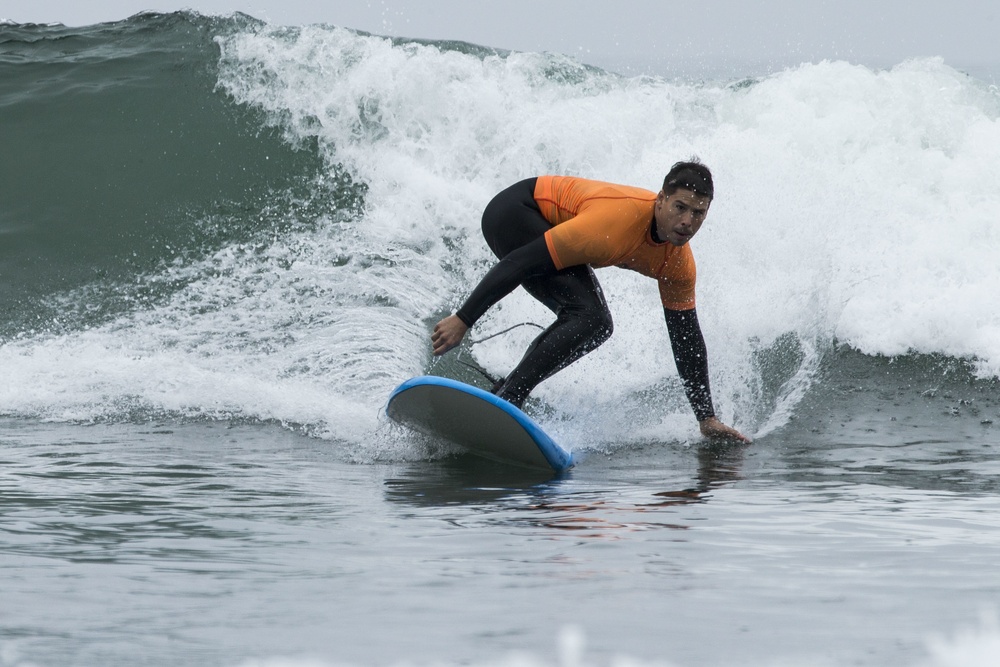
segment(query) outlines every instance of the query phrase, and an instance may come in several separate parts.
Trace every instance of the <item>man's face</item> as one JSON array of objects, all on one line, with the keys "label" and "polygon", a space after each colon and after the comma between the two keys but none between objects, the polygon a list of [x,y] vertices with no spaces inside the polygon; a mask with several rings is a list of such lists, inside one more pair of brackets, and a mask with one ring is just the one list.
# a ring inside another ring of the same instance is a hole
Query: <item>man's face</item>
[{"label": "man's face", "polygon": [[661,189],[657,197],[654,210],[658,236],[675,246],[683,246],[698,232],[706,216],[712,199],[686,189],[679,189],[667,197]]}]

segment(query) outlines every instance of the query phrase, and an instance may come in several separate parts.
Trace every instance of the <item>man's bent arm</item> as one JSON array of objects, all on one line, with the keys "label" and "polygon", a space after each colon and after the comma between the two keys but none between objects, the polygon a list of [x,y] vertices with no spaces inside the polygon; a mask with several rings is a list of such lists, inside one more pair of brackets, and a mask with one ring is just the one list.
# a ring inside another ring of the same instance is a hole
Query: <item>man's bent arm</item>
[{"label": "man's bent arm", "polygon": [[491,269],[478,284],[461,308],[455,313],[469,328],[493,305],[512,291],[525,280],[532,277],[555,274],[557,270],[547,248],[544,237],[539,237],[531,242],[510,252]]},{"label": "man's bent arm", "polygon": [[713,407],[709,382],[707,355],[707,351],[695,309],[679,311],[663,308],[676,366],[689,401],[699,422],[714,416],[715,412]]}]

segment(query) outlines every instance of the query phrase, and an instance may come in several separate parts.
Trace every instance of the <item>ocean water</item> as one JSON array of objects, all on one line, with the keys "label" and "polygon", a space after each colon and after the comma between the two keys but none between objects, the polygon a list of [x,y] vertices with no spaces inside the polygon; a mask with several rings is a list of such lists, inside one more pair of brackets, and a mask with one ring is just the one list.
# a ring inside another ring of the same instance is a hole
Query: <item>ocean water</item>
[{"label": "ocean water", "polygon": [[[1000,119],[1000,90],[936,58],[918,58],[884,68],[845,62],[812,62],[759,77],[629,76],[554,54],[506,52],[466,43],[392,39],[332,26],[278,27],[247,17],[173,13],[87,27],[0,25],[0,666],[70,665],[660,665],[973,666],[1000,661],[1000,307]],[[435,321],[455,308],[492,262],[478,229],[480,211],[496,191],[528,175],[566,173],[656,188],[669,164],[696,155],[713,168],[718,194],[694,247],[699,269],[699,315],[708,345],[715,402],[721,417],[755,438],[749,448],[703,443],[680,390],[653,281],[614,268],[598,271],[616,321],[616,335],[602,348],[540,386],[526,410],[580,460],[575,470],[554,479],[475,459],[386,423],[383,403],[399,381],[424,372],[483,382],[463,361],[502,374],[516,362],[535,329],[549,313],[519,292],[492,309],[459,352],[432,360],[427,336]]]}]

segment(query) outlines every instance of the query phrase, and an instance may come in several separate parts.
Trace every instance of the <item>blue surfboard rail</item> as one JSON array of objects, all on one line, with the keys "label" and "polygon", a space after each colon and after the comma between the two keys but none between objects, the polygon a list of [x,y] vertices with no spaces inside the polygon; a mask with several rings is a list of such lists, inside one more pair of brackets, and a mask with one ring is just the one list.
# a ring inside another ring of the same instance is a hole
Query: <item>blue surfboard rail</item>
[{"label": "blue surfboard rail", "polygon": [[403,382],[391,393],[387,403],[386,413],[394,398],[401,393],[415,387],[426,386],[437,386],[444,387],[465,393],[497,407],[517,422],[536,445],[551,468],[557,472],[564,472],[574,465],[572,454],[554,441],[543,429],[521,410],[509,402],[477,387],[448,378],[428,375],[415,377]]}]

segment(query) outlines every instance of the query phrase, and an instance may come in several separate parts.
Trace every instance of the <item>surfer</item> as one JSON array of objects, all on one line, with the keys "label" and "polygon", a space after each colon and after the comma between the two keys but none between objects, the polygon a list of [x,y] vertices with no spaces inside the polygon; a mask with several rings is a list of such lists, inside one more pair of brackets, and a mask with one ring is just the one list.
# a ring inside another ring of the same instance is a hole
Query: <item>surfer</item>
[{"label": "surfer", "polygon": [[483,212],[482,227],[485,240],[500,261],[491,268],[458,311],[436,323],[432,336],[433,353],[440,356],[459,344],[466,333],[487,310],[519,285],[556,314],[556,320],[532,342],[518,366],[492,388],[494,394],[520,407],[536,385],[607,341],[613,331],[612,317],[593,269],[609,266],[627,268],[656,279],[677,369],[703,436],[750,442],[744,435],[716,419],[710,391],[706,348],[695,310],[695,262],[688,243],[703,225],[715,192],[711,171],[699,161],[677,162],[668,173],[658,194],[640,188],[566,176],[542,176],[518,182],[496,195]]}]

